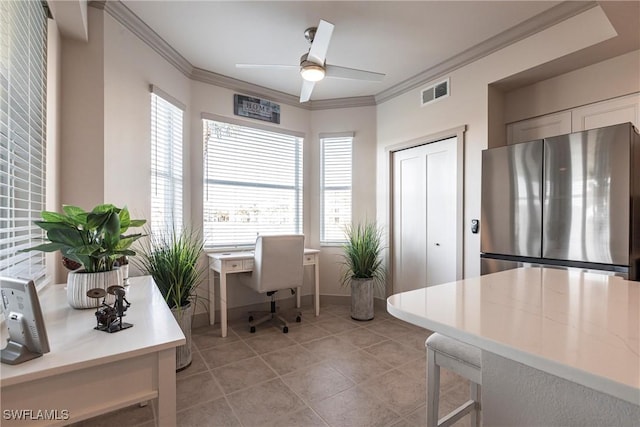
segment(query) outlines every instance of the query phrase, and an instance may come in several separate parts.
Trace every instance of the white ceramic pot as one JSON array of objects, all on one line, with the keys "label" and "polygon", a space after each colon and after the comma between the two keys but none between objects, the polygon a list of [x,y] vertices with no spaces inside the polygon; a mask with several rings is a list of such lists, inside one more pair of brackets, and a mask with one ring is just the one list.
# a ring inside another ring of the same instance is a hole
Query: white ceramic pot
[{"label": "white ceramic pot", "polygon": [[[123,281],[121,272],[117,267],[114,270],[103,272],[88,273],[82,269],[72,271],[68,273],[67,284],[67,300],[70,306],[77,309],[82,309],[95,308],[102,303],[102,298],[99,299],[89,298],[86,294],[88,290],[96,288],[101,288],[105,290],[110,286],[115,285],[122,285]],[[107,293],[106,301],[109,305],[115,303],[115,296]]]},{"label": "white ceramic pot", "polygon": [[123,264],[118,267],[119,270],[121,270],[123,282],[122,285],[127,285],[129,284],[128,280],[129,276],[129,264]]}]

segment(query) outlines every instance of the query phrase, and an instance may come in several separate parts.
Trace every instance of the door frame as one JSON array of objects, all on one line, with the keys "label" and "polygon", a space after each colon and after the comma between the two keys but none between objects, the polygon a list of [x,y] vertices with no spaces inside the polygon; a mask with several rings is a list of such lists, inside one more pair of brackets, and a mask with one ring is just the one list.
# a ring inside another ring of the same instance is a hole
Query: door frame
[{"label": "door frame", "polygon": [[388,262],[387,269],[391,287],[387,296],[393,294],[395,287],[393,270],[394,266],[394,216],[393,212],[394,190],[394,153],[399,151],[413,148],[451,138],[456,137],[456,190],[457,194],[456,201],[456,280],[464,279],[464,147],[464,137],[467,126],[463,125],[458,127],[449,129],[385,147],[385,154],[388,172],[387,177],[388,210],[387,214],[389,227],[388,232]]}]

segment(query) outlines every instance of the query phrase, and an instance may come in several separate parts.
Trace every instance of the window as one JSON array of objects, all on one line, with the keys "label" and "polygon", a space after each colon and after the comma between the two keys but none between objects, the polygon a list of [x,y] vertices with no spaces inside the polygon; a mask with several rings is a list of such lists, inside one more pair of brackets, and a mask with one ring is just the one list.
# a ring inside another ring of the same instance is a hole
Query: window
[{"label": "window", "polygon": [[255,244],[257,234],[290,234],[302,232],[302,150],[303,138],[297,134],[277,132],[231,123],[205,119],[203,123],[204,141],[204,181],[203,210],[205,246],[210,247],[224,247]]},{"label": "window", "polygon": [[320,135],[321,146],[321,243],[328,244],[346,242],[344,233],[345,227],[351,223],[352,181],[352,151],[353,133]]},{"label": "window", "polygon": [[166,99],[173,99],[156,88],[152,86],[151,103],[151,228],[152,232],[161,234],[171,230],[181,230],[183,223],[183,180],[182,176],[183,172],[182,154],[183,150],[183,113],[184,107],[176,101],[171,102]]},{"label": "window", "polygon": [[45,233],[32,222],[40,219],[40,213],[45,207],[46,81],[47,15],[41,2],[27,1],[13,2],[0,1],[0,274],[33,280],[43,284],[46,270],[44,253],[38,252],[17,252],[40,243]]}]

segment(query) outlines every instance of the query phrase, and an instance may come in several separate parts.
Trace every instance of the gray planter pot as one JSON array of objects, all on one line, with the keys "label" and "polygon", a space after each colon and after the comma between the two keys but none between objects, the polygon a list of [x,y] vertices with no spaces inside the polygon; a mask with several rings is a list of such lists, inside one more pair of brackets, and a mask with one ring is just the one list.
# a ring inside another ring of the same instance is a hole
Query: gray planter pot
[{"label": "gray planter pot", "polygon": [[172,308],[171,311],[186,338],[186,344],[176,347],[176,371],[182,370],[188,367],[192,361],[191,338],[192,320],[194,309],[194,304],[190,303],[188,305],[180,308]]},{"label": "gray planter pot", "polygon": [[373,279],[355,279],[351,278],[351,317],[356,320],[372,320],[374,317],[374,283]]}]

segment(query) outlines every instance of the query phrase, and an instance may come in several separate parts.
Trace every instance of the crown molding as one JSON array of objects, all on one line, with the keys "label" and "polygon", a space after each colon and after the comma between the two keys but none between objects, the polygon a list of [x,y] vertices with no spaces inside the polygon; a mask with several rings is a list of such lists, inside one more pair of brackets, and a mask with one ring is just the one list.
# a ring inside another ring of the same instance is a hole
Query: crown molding
[{"label": "crown molding", "polygon": [[225,88],[242,93],[247,95],[266,98],[274,102],[277,102],[308,110],[317,110],[358,107],[367,106],[375,106],[375,101],[374,96],[367,96],[319,100],[315,100],[300,104],[299,97],[264,87],[199,68],[194,68],[190,77],[193,80]]},{"label": "crown molding", "polygon": [[297,96],[292,95],[195,67],[119,0],[91,0],[88,5],[105,11],[190,79],[241,92],[245,94],[269,99],[273,101],[308,110],[316,110],[370,106],[376,105],[415,89],[443,75],[470,63],[598,5],[596,1],[566,1],[511,28],[453,57],[391,87],[373,96],[367,96],[310,101],[306,103],[300,103]]},{"label": "crown molding", "polygon": [[199,68],[194,68],[189,77],[193,80],[240,92],[244,94],[258,97],[267,98],[272,101],[290,105],[300,108],[307,109],[311,109],[308,103],[300,103],[299,97],[257,85],[237,79]]},{"label": "crown molding", "polygon": [[106,0],[101,1],[90,1],[89,6],[102,9],[108,13],[117,21],[130,31],[186,76],[190,77],[193,68],[192,64],[181,55],[152,29],[120,1]]},{"label": "crown molding", "polygon": [[426,84],[435,79],[499,50],[574,16],[599,5],[594,1],[565,1],[505,31],[470,48],[457,55],[426,70],[375,95],[375,103],[379,104]]},{"label": "crown molding", "polygon": [[376,105],[375,97],[371,95],[372,96],[366,96],[342,98],[310,101],[310,110],[322,110],[344,108],[372,106]]},{"label": "crown molding", "polygon": [[265,98],[277,102],[308,110],[316,110],[338,108],[344,108],[375,105],[375,98],[371,96],[310,101],[306,103],[300,103],[299,97],[233,78],[195,67],[162,38],[119,0],[95,0],[88,3],[92,7],[104,10],[116,20],[191,80],[203,82],[243,93],[248,95]]}]

